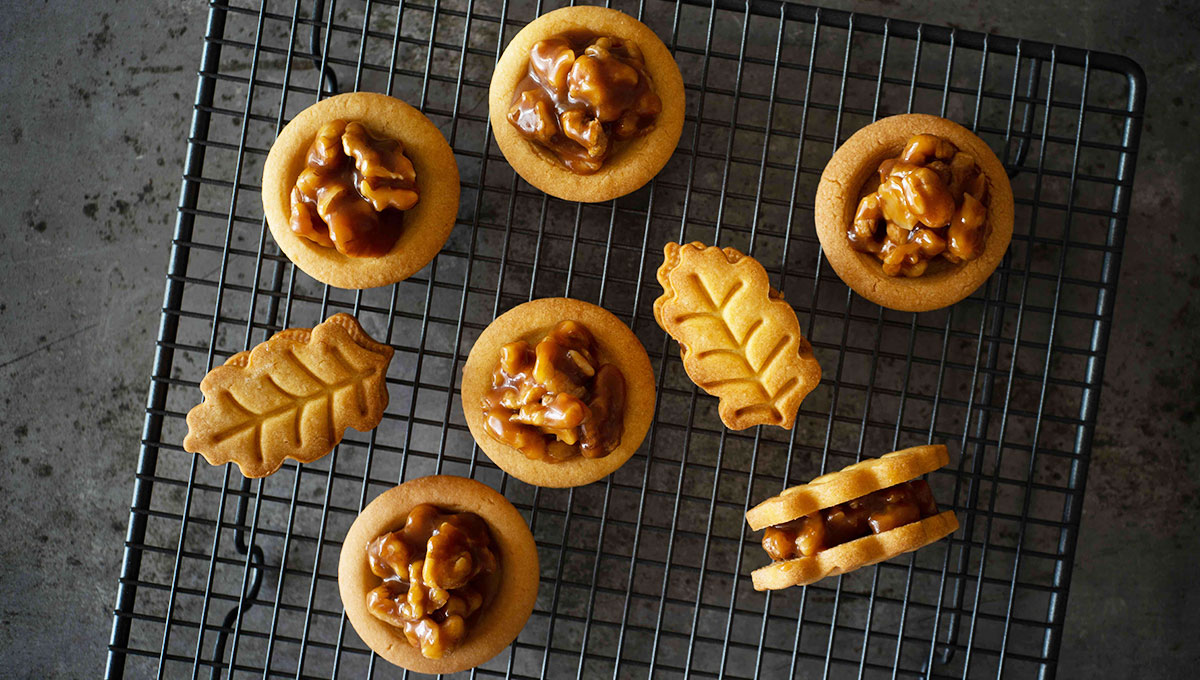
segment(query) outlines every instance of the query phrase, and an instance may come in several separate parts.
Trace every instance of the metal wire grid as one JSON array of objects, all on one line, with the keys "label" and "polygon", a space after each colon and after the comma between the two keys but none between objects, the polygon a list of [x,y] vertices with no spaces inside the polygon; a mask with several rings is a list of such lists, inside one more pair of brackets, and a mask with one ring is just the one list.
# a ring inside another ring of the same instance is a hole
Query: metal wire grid
[{"label": "metal wire grid", "polygon": [[[688,117],[678,153],[654,182],[634,195],[598,206],[567,205],[533,190],[514,175],[489,137],[485,91],[494,60],[515,31],[551,5],[473,0],[243,4],[211,2],[106,675],[310,677],[392,675],[345,624],[335,583],[341,537],[363,504],[399,481],[436,472],[474,476],[502,490],[529,519],[540,549],[542,585],[534,615],[510,650],[469,674],[484,677],[953,677],[1054,675],[1141,123],[1144,78],[1135,64],[1115,56],[775,2],[617,5],[651,25],[674,51],[687,83]],[[1012,250],[985,288],[950,310],[916,315],[886,311],[853,296],[824,263],[810,222],[816,179],[837,143],[874,118],[905,111],[933,112],[959,120],[989,140],[1010,167],[1018,211]],[[322,287],[290,266],[267,235],[257,196],[262,160],[282,124],[318,97],[341,89],[388,91],[418,106],[440,125],[456,152],[464,184],[458,225],[438,259],[415,277],[389,288],[352,292]],[[495,315],[524,300],[564,294],[601,304],[629,322],[652,356],[659,386],[655,424],[640,452],[608,480],[575,490],[536,489],[505,477],[472,445],[454,385],[473,339]],[[184,413],[199,400],[198,381],[212,365],[288,326],[309,325],[345,309],[397,350],[388,378],[391,401],[381,426],[367,435],[351,432],[330,456],[253,483],[181,451]],[[823,383],[803,405],[795,429],[721,429],[712,399],[696,391],[650,313],[661,243],[685,239],[732,245],[757,256],[797,311],[824,369]],[[929,478],[939,502],[957,511],[963,528],[950,540],[875,568],[768,596],[752,591],[746,574],[766,559],[741,518],[746,508],[783,487],[866,456],[930,440],[951,444],[952,465]]]}]

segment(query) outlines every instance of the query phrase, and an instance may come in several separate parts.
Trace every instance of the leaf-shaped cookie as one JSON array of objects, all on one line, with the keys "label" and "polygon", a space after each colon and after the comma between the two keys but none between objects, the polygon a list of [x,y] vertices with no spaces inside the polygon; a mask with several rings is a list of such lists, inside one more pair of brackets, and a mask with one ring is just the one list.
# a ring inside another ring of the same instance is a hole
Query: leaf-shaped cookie
[{"label": "leaf-shaped cookie", "polygon": [[292,328],[279,332],[250,351],[237,353],[207,374],[200,385],[205,400],[187,413],[188,433],[183,442],[186,451],[202,454],[211,465],[236,462],[245,477],[264,477],[278,470],[286,457],[306,464],[328,454],[341,439],[347,426],[364,432],[378,426],[388,402],[385,377],[394,349],[371,339],[353,316],[340,312],[312,329]]},{"label": "leaf-shaped cookie", "polygon": [[800,402],[820,381],[820,368],[807,341],[801,334],[796,316],[779,292],[770,287],[766,271],[757,261],[732,248],[720,248],[695,242],[685,245],[670,242],[664,247],[665,260],[656,275],[665,293],[654,302],[654,315],[660,326],[680,344],[684,366],[690,378],[706,392],[719,398],[719,415],[727,427],[738,430],[763,423],[791,428]]}]

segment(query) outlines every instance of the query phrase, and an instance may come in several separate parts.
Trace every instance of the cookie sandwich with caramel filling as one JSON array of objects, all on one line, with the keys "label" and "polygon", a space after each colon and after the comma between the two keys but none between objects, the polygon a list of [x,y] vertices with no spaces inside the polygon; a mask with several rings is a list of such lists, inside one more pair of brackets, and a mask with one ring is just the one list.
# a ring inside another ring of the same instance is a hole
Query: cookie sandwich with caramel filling
[{"label": "cookie sandwich with caramel filling", "polygon": [[504,156],[522,178],[548,194],[567,200],[593,202],[609,200],[637,190],[657,174],[675,150],[684,120],[684,89],[679,69],[667,48],[650,28],[618,10],[580,5],[546,13],[523,28],[507,46],[494,71],[489,90],[489,110],[493,132]]},{"label": "cookie sandwich with caramel filling", "polygon": [[459,175],[453,152],[436,126],[424,115],[401,100],[375,93],[357,92],[330,97],[302,111],[282,131],[270,150],[264,167],[262,199],[268,225],[279,248],[299,268],[317,280],[336,287],[354,289],[380,286],[403,280],[424,267],[442,247],[451,232],[458,211]]},{"label": "cookie sandwich with caramel filling", "polygon": [[930,445],[906,449],[856,463],[841,470],[821,476],[804,485],[794,486],[750,509],[745,516],[753,531],[764,530],[762,545],[773,563],[752,571],[754,589],[764,591],[811,584],[828,576],[846,573],[928,545],[958,530],[958,521],[952,510],[939,511],[927,481],[916,479],[949,463],[946,446]]},{"label": "cookie sandwich with caramel filling", "polygon": [[970,295],[991,275],[1008,249],[1013,229],[1013,196],[1006,170],[986,143],[972,132],[951,121],[931,115],[909,114],[885,118],[858,131],[839,148],[825,168],[818,188],[815,211],[816,229],[825,255],[841,279],[862,296],[885,307],[902,311],[926,311],[948,306]]},{"label": "cookie sandwich with caramel filling", "polygon": [[339,590],[346,614],[355,631],[371,649],[388,661],[412,671],[431,674],[454,673],[482,664],[508,646],[521,630],[532,611],[539,585],[537,548],[522,515],[502,495],[478,481],[454,476],[438,475],[411,480],[380,495],[363,510],[350,527],[340,553],[338,572]]},{"label": "cookie sandwich with caramel filling", "polygon": [[603,478],[625,463],[639,447],[649,428],[654,409],[655,385],[651,365],[644,347],[630,329],[613,314],[593,304],[569,298],[545,298],[519,305],[494,320],[475,342],[463,370],[462,389],[463,410],[472,435],[482,450],[503,470],[529,484],[551,487],[579,486]]}]

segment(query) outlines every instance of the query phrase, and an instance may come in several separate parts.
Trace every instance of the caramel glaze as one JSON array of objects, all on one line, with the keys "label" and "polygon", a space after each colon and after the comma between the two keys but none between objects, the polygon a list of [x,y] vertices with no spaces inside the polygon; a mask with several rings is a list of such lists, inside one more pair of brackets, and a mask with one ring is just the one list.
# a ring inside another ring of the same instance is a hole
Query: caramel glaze
[{"label": "caramel glaze", "polygon": [[615,364],[600,364],[594,337],[584,325],[573,321],[562,321],[534,347],[522,340],[502,346],[500,361],[493,375],[493,387],[485,394],[482,405],[487,429],[492,436],[525,453],[527,457],[553,462],[581,455],[590,458],[604,457],[619,445],[623,430],[625,395],[625,379]]},{"label": "caramel glaze", "polygon": [[[578,174],[592,174],[599,170],[607,156],[612,155],[613,143],[639,136],[652,125],[661,109],[661,102],[655,94],[640,51],[632,42],[606,38],[615,43],[607,52],[606,58],[596,60],[598,68],[584,70],[570,67],[602,36],[580,29],[537,42],[531,50],[527,73],[515,88],[508,119],[524,136],[554,152],[568,169]],[[565,132],[564,127],[572,119],[583,131],[576,136],[594,147],[592,151]],[[636,84],[631,88],[626,80],[631,70],[637,75]],[[554,120],[553,124],[547,124],[546,113]]]},{"label": "caramel glaze", "polygon": [[498,588],[499,564],[487,526],[481,518],[472,513],[445,513],[433,505],[423,504],[412,508],[402,529],[376,537],[366,546],[370,570],[383,581],[367,595],[368,611],[377,618],[401,629],[410,643],[429,658],[439,658],[462,642],[467,628],[494,596]]},{"label": "caramel glaze", "polygon": [[955,264],[974,259],[982,255],[987,233],[987,179],[973,157],[950,142],[934,135],[920,134],[909,139],[900,156],[884,160],[878,167],[877,176],[865,186],[854,219],[847,229],[848,240],[854,250],[872,254],[880,260],[883,272],[889,276],[919,277],[925,273],[931,262],[939,259]]},{"label": "caramel glaze", "polygon": [[[374,136],[359,123],[336,120],[323,127],[309,149],[304,170],[291,194],[292,211],[290,225],[293,232],[322,246],[334,248],[350,257],[375,257],[387,254],[394,246],[401,234],[404,212],[417,202],[412,165],[404,155],[402,145],[396,140]],[[346,153],[343,136],[353,134],[355,158]]]}]

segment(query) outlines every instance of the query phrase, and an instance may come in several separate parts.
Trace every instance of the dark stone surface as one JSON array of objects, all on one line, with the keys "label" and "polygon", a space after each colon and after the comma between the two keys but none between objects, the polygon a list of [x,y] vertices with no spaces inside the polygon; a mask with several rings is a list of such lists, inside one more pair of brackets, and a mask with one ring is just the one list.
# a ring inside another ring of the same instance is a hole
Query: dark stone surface
[{"label": "dark stone surface", "polygon": [[[103,667],[171,231],[206,10],[199,1],[18,3],[0,13],[0,154],[9,170],[1,186],[0,293],[0,493],[0,669],[32,677],[95,677]],[[1195,117],[1200,7],[1172,1],[1150,10],[1123,0],[1072,3],[899,1],[830,3],[870,12],[1122,53],[1138,60],[1149,76],[1150,90],[1100,415],[1062,647],[1062,677],[1186,677],[1200,661],[1200,592],[1193,577],[1200,538],[1200,457],[1191,443],[1200,438],[1200,321],[1189,308],[1200,290],[1200,230],[1193,228],[1183,201],[1200,184]]]}]

